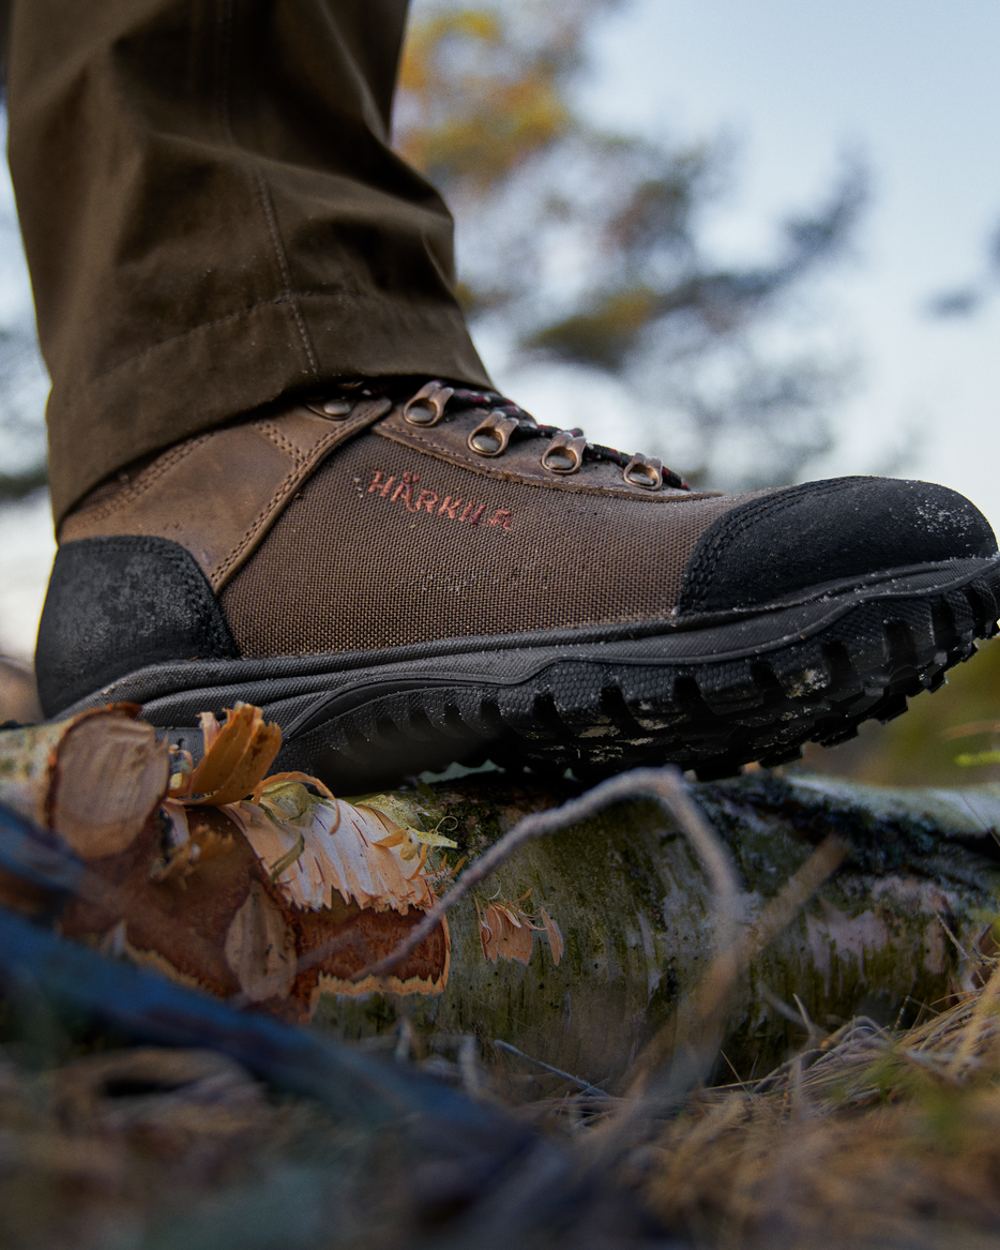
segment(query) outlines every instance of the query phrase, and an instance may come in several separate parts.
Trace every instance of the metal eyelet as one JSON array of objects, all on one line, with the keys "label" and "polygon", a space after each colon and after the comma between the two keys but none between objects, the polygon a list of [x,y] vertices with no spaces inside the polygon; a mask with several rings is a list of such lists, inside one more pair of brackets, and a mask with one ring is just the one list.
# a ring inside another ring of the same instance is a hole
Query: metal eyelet
[{"label": "metal eyelet", "polygon": [[350,415],[355,405],[349,400],[338,397],[334,397],[329,399],[312,402],[307,402],[305,406],[314,413],[323,417],[334,420],[341,420]]},{"label": "metal eyelet", "polygon": [[405,404],[402,412],[403,418],[408,424],[424,427],[434,426],[444,417],[446,405],[454,393],[453,389],[435,381],[426,384],[413,396]]},{"label": "metal eyelet", "polygon": [[500,456],[506,450],[513,432],[520,424],[518,418],[509,416],[498,410],[490,412],[468,436],[467,445],[476,454],[489,458]]},{"label": "metal eyelet", "polygon": [[662,463],[658,459],[635,454],[631,459],[628,464],[623,470],[623,478],[627,484],[646,490],[653,491],[659,490],[663,483],[663,474]]},{"label": "metal eyelet", "polygon": [[541,457],[541,464],[544,469],[558,475],[567,475],[575,473],[580,470],[583,460],[583,453],[587,445],[587,440],[585,436],[565,431],[561,431],[554,435]]}]

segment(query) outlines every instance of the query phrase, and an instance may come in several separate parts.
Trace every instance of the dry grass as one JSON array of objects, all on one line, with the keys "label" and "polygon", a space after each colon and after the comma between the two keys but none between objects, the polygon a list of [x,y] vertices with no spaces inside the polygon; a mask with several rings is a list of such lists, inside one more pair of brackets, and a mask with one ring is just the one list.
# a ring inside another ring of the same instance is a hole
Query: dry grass
[{"label": "dry grass", "polygon": [[[984,966],[984,985],[909,1030],[893,1030],[859,1017],[760,1080],[699,1088],[674,1112],[626,1143],[613,1164],[614,1175],[654,1212],[671,1244],[707,1250],[971,1250],[1000,1249],[1000,965]],[[591,1139],[623,1118],[622,1100],[592,1090],[538,1099],[526,1111],[571,1142],[581,1160],[591,1156]]]},{"label": "dry grass", "polygon": [[641,1188],[666,1225],[684,1231],[696,1245],[719,1247],[903,1247],[910,1248],[999,1246],[1000,1242],[1000,1028],[996,1002],[1000,973],[995,972],[986,987],[908,1032],[894,1033],[859,1019],[757,1084],[703,1091],[632,1162],[642,1173]]},{"label": "dry grass", "polygon": [[[972,1250],[1000,1245],[1000,969],[978,991],[908,1031],[892,1031],[860,1018],[753,1084],[707,1087],[626,1143],[610,1166],[614,1179],[653,1210],[664,1232],[641,1244],[737,1249],[831,1247],[846,1250]],[[274,1103],[230,1061],[190,1052],[122,1051],[74,1059],[44,1073],[29,1074],[9,1059],[0,1062],[0,1193],[6,1246],[140,1247],[190,1245],[193,1227],[215,1227],[210,1245],[342,1246],[407,1244],[405,1203],[364,1236],[364,1178],[344,1168],[353,1151],[350,1131],[293,1102]],[[583,1172],[602,1125],[620,1116],[620,1099],[568,1089],[519,1109],[566,1146]],[[489,1078],[458,1038],[451,1057],[438,1053],[429,1066],[454,1082],[482,1086]],[[379,1189],[407,1169],[405,1158],[378,1162]],[[296,1202],[295,1216],[276,1199],[261,1207],[260,1194],[286,1194]]]}]

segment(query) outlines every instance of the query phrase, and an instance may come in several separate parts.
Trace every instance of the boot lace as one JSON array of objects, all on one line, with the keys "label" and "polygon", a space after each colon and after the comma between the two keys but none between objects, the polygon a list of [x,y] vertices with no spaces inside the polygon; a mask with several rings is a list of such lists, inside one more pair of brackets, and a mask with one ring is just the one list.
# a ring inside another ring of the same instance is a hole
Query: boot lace
[{"label": "boot lace", "polygon": [[637,454],[630,455],[609,447],[589,442],[580,428],[566,430],[540,423],[520,406],[495,391],[469,388],[435,379],[427,382],[404,403],[402,416],[409,424],[420,427],[431,427],[452,416],[481,412],[485,414],[468,436],[467,445],[472,452],[486,458],[502,457],[513,438],[540,437],[548,441],[539,461],[544,470],[560,476],[576,473],[588,462],[611,462],[621,469],[624,481],[629,485],[651,491],[661,490],[664,486],[687,491],[691,488],[679,475],[655,458]]}]

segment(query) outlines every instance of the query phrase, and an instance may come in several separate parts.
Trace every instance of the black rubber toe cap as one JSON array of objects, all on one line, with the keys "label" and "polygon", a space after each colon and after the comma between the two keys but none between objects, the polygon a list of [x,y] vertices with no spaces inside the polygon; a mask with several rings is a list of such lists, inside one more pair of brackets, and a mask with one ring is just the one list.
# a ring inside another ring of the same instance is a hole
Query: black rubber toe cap
[{"label": "black rubber toe cap", "polygon": [[739,506],[716,520],[702,536],[686,571],[679,607],[681,612],[702,612],[760,605],[825,583],[919,564],[996,555],[997,545],[990,525],[974,505],[954,490],[925,482],[852,476],[782,489]]}]

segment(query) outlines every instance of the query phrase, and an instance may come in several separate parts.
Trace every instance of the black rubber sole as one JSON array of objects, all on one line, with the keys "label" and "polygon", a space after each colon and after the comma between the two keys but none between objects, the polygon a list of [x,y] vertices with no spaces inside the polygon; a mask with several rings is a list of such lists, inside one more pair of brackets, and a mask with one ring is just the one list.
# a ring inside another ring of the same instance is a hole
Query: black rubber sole
[{"label": "black rubber sole", "polygon": [[828,586],[808,597],[749,612],[553,633],[460,640],[379,653],[160,664],[135,672],[81,701],[76,708],[115,699],[141,702],[146,716],[182,745],[198,753],[197,713],[246,701],[259,704],[285,731],[280,766],[316,773],[347,794],[385,786],[413,773],[490,759],[502,765],[573,773],[586,780],[636,765],[670,761],[707,779],[731,774],[752,760],[769,767],[796,758],[807,740],[829,745],[852,737],[865,719],[888,720],[906,710],[908,697],[941,686],[946,670],[975,653],[975,639],[995,635],[1000,611],[1000,558],[897,570],[855,583]]}]

